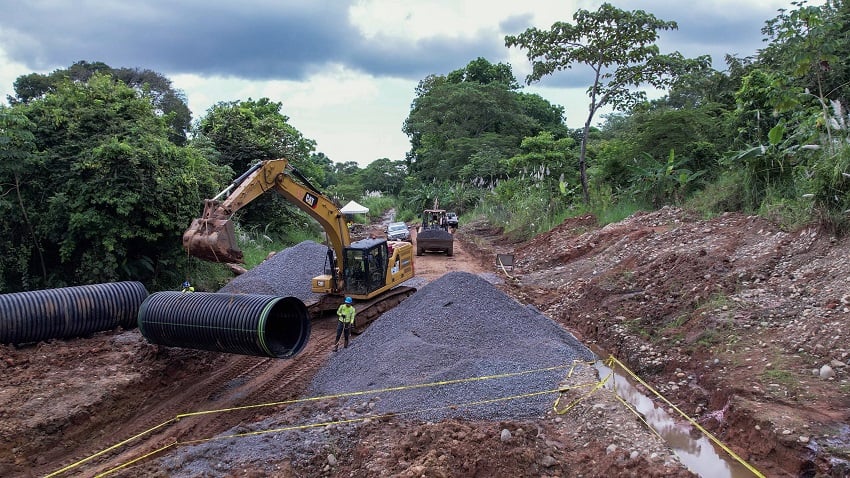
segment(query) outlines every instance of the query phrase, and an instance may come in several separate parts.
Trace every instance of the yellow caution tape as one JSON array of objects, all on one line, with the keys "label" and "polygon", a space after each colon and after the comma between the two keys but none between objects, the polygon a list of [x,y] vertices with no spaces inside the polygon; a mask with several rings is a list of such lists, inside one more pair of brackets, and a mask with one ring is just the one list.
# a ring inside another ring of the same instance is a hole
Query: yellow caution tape
[{"label": "yellow caution tape", "polygon": [[496,257],[499,265],[503,271],[506,276],[511,279],[515,279],[514,277],[509,274],[504,264],[502,263],[501,258]]},{"label": "yellow caution tape", "polygon": [[148,434],[177,420],[178,419],[174,418],[142,432],[112,446],[83,459],[69,465],[61,469],[47,475],[45,478],[53,477],[77,467],[91,460],[108,452],[116,449],[138,438]]},{"label": "yellow caution tape", "polygon": [[100,478],[119,470],[127,467],[131,465],[144,459],[159,453],[180,443],[176,441],[175,442],[160,448],[136,458],[132,460],[122,464],[103,473],[96,475],[95,478]]},{"label": "yellow caution tape", "polygon": [[[469,407],[548,394],[559,394],[552,407],[557,414],[563,414],[603,387],[613,375],[613,371],[600,381],[505,397],[451,405],[378,415],[372,415],[349,419],[291,426],[172,443],[120,465],[97,476],[105,476],[175,446],[196,444],[216,440],[246,437],[256,435],[359,422],[367,420],[380,419],[416,414],[448,408]],[[498,379],[562,369],[570,367],[566,377],[570,379],[578,364],[593,365],[587,362],[574,361],[571,365],[565,365],[501,374],[475,377],[352,392],[228,408],[200,411],[180,414],[171,419],[46,476],[48,478],[64,473],[93,459],[163,427],[188,417],[258,408],[382,393],[450,385],[468,382]],[[764,478],[763,474],[746,462],[704,428],[655,390],[617,359],[611,356],[603,363],[610,368],[618,367],[662,400],[757,477]],[[565,392],[587,388],[591,387],[589,391],[560,408],[561,398]],[[645,419],[642,415],[616,393],[617,398],[651,430],[657,435],[661,436]]]},{"label": "yellow caution tape", "polygon": [[[561,387],[559,390],[560,393],[553,405],[553,409],[557,415],[564,414],[570,410],[579,403],[603,387],[608,378],[607,376],[605,379],[594,383],[585,383],[567,387]],[[563,393],[570,391],[584,388],[589,386],[593,386],[591,390],[582,396],[577,398],[563,408],[559,408],[561,398]],[[591,363],[579,361],[575,360],[572,364],[566,378],[570,378],[575,370],[577,365],[582,364],[592,366]]]},{"label": "yellow caution tape", "polygon": [[[729,454],[733,458],[759,478],[764,478],[764,475],[754,467],[744,460],[707,430],[696,421],[681,410],[648,384],[612,355],[605,364],[611,364],[612,369],[614,364],[629,374],[632,378],[645,387],[663,401],[718,446]],[[636,415],[641,416],[634,409],[633,411]]]},{"label": "yellow caution tape", "polygon": [[399,416],[410,415],[449,408],[469,407],[548,394],[558,393],[558,389],[547,390],[485,400],[420,409],[410,411],[390,413],[379,415],[371,415],[355,418],[307,424],[260,430],[235,434],[211,437],[177,442],[144,455],[98,475],[96,477],[102,477],[124,468],[145,458],[151,456],[175,445],[190,445],[219,440],[241,438],[271,433],[276,433],[334,425],[347,424],[369,420],[385,419]]},{"label": "yellow caution tape", "polygon": [[[351,392],[329,395],[250,405],[177,414],[174,418],[148,429],[129,438],[83,459],[62,468],[45,476],[45,478],[51,478],[76,468],[104,454],[114,450],[135,440],[151,433],[169,424],[175,423],[184,418],[195,416],[265,407],[276,406],[357,396],[448,385],[478,381],[500,379],[567,368],[568,364],[550,367],[493,375],[449,380],[419,384]],[[554,390],[545,392],[535,392],[535,394],[558,392]],[[341,424],[349,421],[342,421]]]}]

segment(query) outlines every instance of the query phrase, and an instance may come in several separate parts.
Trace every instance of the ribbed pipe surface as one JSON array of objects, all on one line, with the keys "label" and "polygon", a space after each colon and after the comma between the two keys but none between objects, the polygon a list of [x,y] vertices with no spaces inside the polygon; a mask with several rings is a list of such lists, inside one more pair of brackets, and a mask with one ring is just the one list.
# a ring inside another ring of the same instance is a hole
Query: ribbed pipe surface
[{"label": "ribbed pipe surface", "polygon": [[0,295],[0,343],[9,344],[22,344],[57,338],[68,338],[85,336],[98,331],[111,330],[119,326],[129,329],[135,327],[139,308],[149,293],[141,282],[123,282],[97,284],[6,294]]},{"label": "ribbed pipe surface", "polygon": [[306,345],[310,334],[310,316],[304,303],[297,298],[262,295],[211,293],[196,292],[190,293],[167,291],[152,294],[142,304],[139,310],[138,323],[141,333],[149,342],[161,345],[267,357],[286,358],[294,356]]}]

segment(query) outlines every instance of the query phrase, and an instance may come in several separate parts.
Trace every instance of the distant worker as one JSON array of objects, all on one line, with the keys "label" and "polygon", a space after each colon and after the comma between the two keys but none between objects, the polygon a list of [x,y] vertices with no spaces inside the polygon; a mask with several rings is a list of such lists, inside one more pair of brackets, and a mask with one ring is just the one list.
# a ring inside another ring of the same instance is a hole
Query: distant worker
[{"label": "distant worker", "polygon": [[182,291],[183,293],[187,293],[194,292],[195,290],[193,286],[191,285],[189,281],[184,281],[182,285]]},{"label": "distant worker", "polygon": [[354,327],[356,310],[352,305],[353,301],[351,297],[346,297],[344,303],[340,305],[337,311],[338,322],[334,347],[334,352],[338,351],[338,343],[342,334],[344,334],[344,348],[348,348],[351,329]]}]

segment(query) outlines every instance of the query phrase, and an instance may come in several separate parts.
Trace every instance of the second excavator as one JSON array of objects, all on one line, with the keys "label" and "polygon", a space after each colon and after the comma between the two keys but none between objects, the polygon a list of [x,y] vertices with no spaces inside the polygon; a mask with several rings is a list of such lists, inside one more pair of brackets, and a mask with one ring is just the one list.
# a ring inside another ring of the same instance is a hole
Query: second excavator
[{"label": "second excavator", "polygon": [[183,245],[191,255],[209,261],[228,263],[243,263],[243,255],[237,244],[232,218],[233,214],[267,191],[275,191],[317,221],[322,227],[330,244],[324,273],[312,279],[311,290],[320,297],[315,303],[305,304],[315,317],[336,309],[348,295],[354,299],[357,310],[357,326],[355,333],[362,332],[366,325],[413,293],[416,288],[400,285],[414,276],[413,247],[410,243],[371,238],[352,242],[346,220],[336,203],[325,195],[284,158],[258,162],[235,180],[214,198],[205,200],[203,216],[194,220],[183,236]]}]

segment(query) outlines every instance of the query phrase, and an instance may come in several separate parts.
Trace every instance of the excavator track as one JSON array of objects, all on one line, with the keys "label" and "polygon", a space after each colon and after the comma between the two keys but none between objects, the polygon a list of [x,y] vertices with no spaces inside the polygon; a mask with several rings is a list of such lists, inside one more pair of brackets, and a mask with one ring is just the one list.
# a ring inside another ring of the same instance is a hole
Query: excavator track
[{"label": "excavator track", "polygon": [[[405,286],[398,286],[370,300],[362,301],[356,301],[354,305],[356,309],[356,325],[352,332],[356,335],[363,333],[370,324],[384,313],[393,308],[415,292],[417,288]],[[337,308],[343,303],[344,297],[332,295],[325,295],[315,302],[306,304],[314,320],[336,312]]]}]

